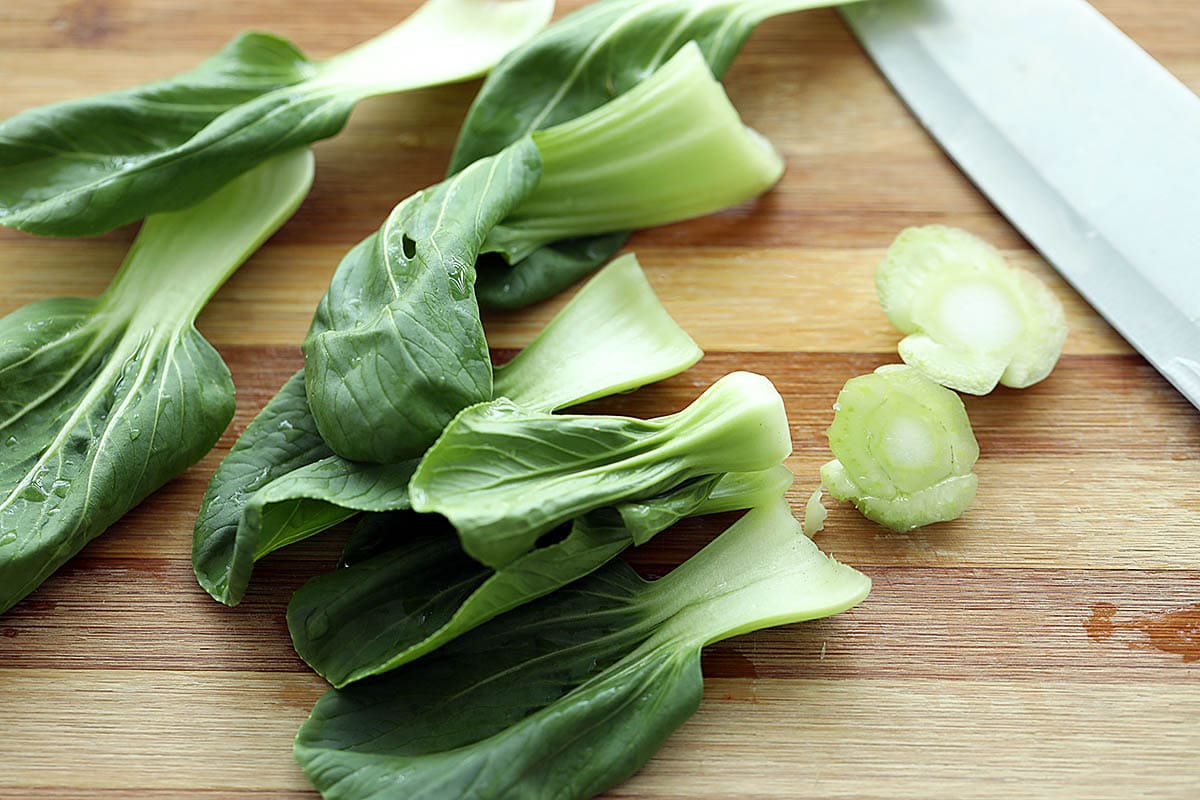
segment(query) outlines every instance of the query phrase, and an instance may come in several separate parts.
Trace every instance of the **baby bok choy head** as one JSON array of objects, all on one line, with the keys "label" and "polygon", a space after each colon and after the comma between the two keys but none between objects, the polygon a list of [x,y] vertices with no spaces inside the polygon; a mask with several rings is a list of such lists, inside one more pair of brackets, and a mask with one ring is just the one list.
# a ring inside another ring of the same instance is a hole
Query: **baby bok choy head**
[{"label": "baby bok choy head", "polygon": [[[293,377],[250,423],[216,471],[205,494],[193,537],[193,565],[200,584],[221,603],[237,604],[245,592],[254,562],[276,549],[319,532],[361,511],[376,512],[409,508],[408,483],[418,459],[388,464],[349,461],[334,454],[322,441],[309,411],[302,371]],[[507,363],[496,368],[496,390],[532,408],[547,412],[650,383],[685,370],[702,356],[700,349],[666,312],[647,281],[634,255],[630,254],[612,262],[587,283],[528,346]]]},{"label": "baby bok choy head", "polygon": [[489,234],[484,250],[500,252],[509,264],[516,264],[547,243],[582,235],[654,226],[705,215],[755,196],[776,183],[783,171],[783,161],[768,141],[744,125],[695,44],[690,42],[648,79],[589,114],[531,134],[542,161],[542,175],[531,193]]},{"label": "baby bok choy head", "polygon": [[700,705],[703,687],[699,652],[707,644],[766,627],[826,617],[857,605],[870,591],[870,579],[822,554],[802,533],[782,499],[752,511],[688,561],[660,580],[647,583],[620,561],[610,562],[591,576],[468,632],[440,649],[387,674],[325,693],[300,731],[293,752],[310,780],[330,800],[390,797],[399,785],[407,798],[516,798],[571,800],[591,797],[633,775]]},{"label": "baby bok choy head", "polygon": [[[455,535],[438,517],[408,513],[371,515],[364,520],[342,558],[350,564],[310,581],[294,595],[288,607],[288,621],[297,653],[317,672],[336,686],[388,671],[418,658],[495,617],[557,589],[596,570],[630,546],[640,544],[684,518],[766,505],[781,499],[792,482],[791,472],[781,465],[767,471],[709,476],[677,487],[666,494],[596,510],[573,520],[563,539],[536,547],[504,568],[492,570],[464,554]],[[373,552],[363,553],[365,539]]]},{"label": "baby bok choy head", "polygon": [[186,208],[261,161],[338,133],[355,105],[366,97],[466,79],[484,73],[506,53],[542,28],[553,12],[553,0],[430,0],[397,27],[328,61],[312,62],[287,40],[263,33],[244,33],[191,72],[130,89],[28,110],[0,124],[0,224],[39,234],[73,236],[97,234],[157,212]]},{"label": "baby bok choy head", "polygon": [[289,217],[307,192],[313,176],[313,155],[306,149],[277,157],[246,173],[195,207],[148,218],[112,284],[98,299],[60,298],[33,303],[0,320],[0,609],[8,609],[142,499],[203,456],[211,448],[234,414],[234,389],[227,366],[193,326],[196,315],[228,276]]},{"label": "baby bok choy head", "polygon": [[444,515],[455,526],[465,552],[493,569],[506,566],[534,547],[541,536],[565,522],[595,509],[661,494],[699,476],[765,470],[779,464],[791,451],[790,434],[782,399],[768,379],[752,373],[738,372],[723,377],[681,413],[650,420],[600,415],[553,415],[526,409],[505,398],[471,407],[459,414],[422,460],[408,488],[414,511]]},{"label": "baby bok choy head", "polygon": [[[698,47],[716,78],[723,77],[754,28],[770,16],[832,4],[826,0],[598,0],[568,15],[514,50],[489,75],[468,114],[457,143],[449,173],[456,173],[477,160],[496,153],[527,134],[564,123],[602,106],[615,97],[631,90],[686,46]],[[481,266],[476,290],[482,305],[507,308],[522,307],[557,293],[608,259],[629,238],[628,230],[552,242],[531,252],[520,263],[520,269],[506,269],[496,264]]]},{"label": "baby bok choy head", "polygon": [[492,397],[492,370],[474,291],[476,260],[483,251],[496,250],[516,256],[551,239],[670,222],[707,213],[757,195],[776,183],[783,163],[771,147],[742,123],[694,45],[623,96],[581,118],[522,139],[398,205],[380,230],[355,247],[341,262],[304,343],[306,387],[310,408],[321,436],[334,452],[352,460],[394,462],[422,453],[460,409]]}]

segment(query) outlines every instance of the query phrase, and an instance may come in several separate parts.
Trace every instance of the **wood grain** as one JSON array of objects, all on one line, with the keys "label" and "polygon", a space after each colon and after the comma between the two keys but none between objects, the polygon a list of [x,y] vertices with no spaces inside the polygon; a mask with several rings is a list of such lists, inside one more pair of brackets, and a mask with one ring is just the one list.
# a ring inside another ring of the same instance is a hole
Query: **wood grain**
[{"label": "wood grain", "polygon": [[[771,376],[784,395],[794,434],[795,507],[816,484],[834,397],[844,380],[895,359],[896,340],[873,295],[871,272],[893,235],[905,225],[940,222],[976,230],[1049,283],[1066,307],[1071,333],[1060,367],[1038,387],[966,400],[982,451],[978,502],[961,520],[905,535],[888,534],[835,502],[820,545],[874,577],[874,592],[860,608],[836,618],[740,637],[705,653],[706,703],[643,771],[609,795],[616,798],[1200,797],[1200,416],[1067,287],[952,166],[893,96],[832,11],[776,18],[760,28],[727,79],[728,90],[748,122],[777,144],[790,165],[780,187],[759,201],[709,218],[639,233],[632,243],[666,305],[709,354],[687,374],[591,408],[646,416],[674,411],[732,368]],[[0,799],[85,798],[313,798],[290,754],[291,737],[324,686],[294,656],[282,615],[291,590],[333,563],[344,529],[281,551],[260,564],[244,605],[230,610],[211,602],[190,575],[190,530],[205,483],[242,428],[301,361],[297,347],[337,260],[405,195],[439,179],[476,82],[365,102],[341,136],[318,145],[318,182],[299,214],[228,283],[201,316],[200,327],[228,360],[238,386],[238,416],[213,453],[135,510],[0,622]],[[128,85],[191,67],[243,27],[289,35],[314,56],[328,56],[401,20],[414,0],[297,5],[283,0],[209,0],[11,0],[0,7],[0,118],[30,106]],[[90,240],[43,240],[0,229],[0,315],[46,295],[100,292],[133,237],[128,228]],[[1192,88],[1200,90],[1200,6],[1191,0],[1106,0],[1095,4]],[[687,523],[630,556],[640,571],[657,576],[698,548],[734,517]],[[521,313],[487,316],[489,339],[501,359],[530,340],[566,296]]]}]

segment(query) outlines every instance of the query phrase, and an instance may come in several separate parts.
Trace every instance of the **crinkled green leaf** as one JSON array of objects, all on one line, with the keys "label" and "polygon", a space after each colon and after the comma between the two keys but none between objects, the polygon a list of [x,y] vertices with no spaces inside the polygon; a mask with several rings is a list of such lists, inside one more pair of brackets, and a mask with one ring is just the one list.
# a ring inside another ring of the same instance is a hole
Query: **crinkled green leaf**
[{"label": "crinkled green leaf", "polygon": [[268,34],[243,34],[191,72],[130,89],[31,109],[0,124],[0,224],[36,233],[66,236],[94,235],[154,213],[189,207],[259,162],[339,132],[357,101],[369,96],[460,80],[482,74],[505,53],[544,26],[553,10],[553,0],[432,0],[399,26],[323,64],[307,60],[293,44]]},{"label": "crinkled green leaf", "polygon": [[752,512],[669,576],[653,583],[640,580],[623,562],[611,562],[589,577],[472,630],[437,651],[382,676],[330,691],[319,701],[297,737],[294,754],[313,783],[330,800],[383,800],[402,786],[404,798],[517,798],[565,800],[590,797],[631,776],[699,705],[702,689],[699,654],[705,644],[767,626],[828,616],[858,604],[870,589],[867,577],[826,557],[804,536],[782,500]]},{"label": "crinkled green leaf", "polygon": [[216,599],[233,606],[243,598],[254,562],[275,550],[326,529],[360,512],[407,508],[407,484],[416,462],[384,465],[345,461],[332,453],[320,438],[307,407],[302,372],[297,372],[251,422],[216,471],[206,491],[193,534],[193,568],[201,585]]},{"label": "crinkled green leaf", "polygon": [[193,209],[154,216],[145,223],[112,286],[97,300],[67,298],[37,302],[0,320],[0,612],[10,607],[147,495],[200,458],[211,448],[232,417],[235,395],[229,372],[217,353],[192,326],[195,316],[224,280],[291,214],[308,190],[312,177],[312,154],[300,150],[257,167]]},{"label": "crinkled green leaf", "polygon": [[536,548],[501,570],[491,570],[463,553],[452,530],[428,515],[372,515],[342,557],[352,565],[313,579],[294,595],[288,609],[289,625],[297,652],[311,667],[337,687],[411,662],[500,614],[531,601],[594,571],[627,547],[643,543],[685,517],[739,509],[780,498],[790,483],[791,474],[781,467],[763,472],[708,476],[678,488],[665,495],[594,511],[574,521],[564,539]]},{"label": "crinkled green leaf", "polygon": [[[525,135],[576,118],[599,107],[638,84],[692,40],[698,44],[714,75],[722,78],[754,28],[769,16],[828,5],[828,0],[601,0],[572,13],[513,51],[489,74],[463,125],[450,166],[451,175],[478,159],[495,153]],[[501,308],[518,308],[552,296],[614,255],[629,234],[624,232],[552,244],[539,250],[509,269],[497,263],[480,269],[480,304]]]},{"label": "crinkled green leaf", "polygon": [[323,439],[335,453],[351,460],[391,463],[421,455],[461,408],[492,397],[492,367],[473,290],[475,260],[490,230],[530,191],[540,175],[540,157],[528,139],[495,157],[481,160],[449,180],[414,195],[398,205],[381,228],[353,249],[343,260],[317,310],[312,329],[304,344],[306,387],[309,406]]},{"label": "crinkled green leaf", "polygon": [[[214,475],[205,496],[193,536],[193,564],[199,583],[219,601],[235,605],[245,593],[254,562],[273,550],[317,533],[359,512],[408,509],[407,483],[416,464],[412,460],[391,465],[349,461],[333,454],[320,437],[307,403],[302,371],[292,378],[252,421]],[[509,394],[536,409],[548,411],[614,392],[628,390],[684,370],[703,354],[688,335],[670,318],[651,288],[632,254],[613,263],[585,285],[526,349],[497,370],[496,391]],[[593,336],[577,336],[579,329],[591,330]]]},{"label": "crinkled green leaf", "polygon": [[782,399],[767,379],[750,373],[734,373],[723,378],[680,414],[649,420],[597,415],[551,415],[522,408],[503,399],[465,409],[448,427],[422,461],[409,486],[413,510],[445,515],[459,532],[464,551],[488,566],[504,567],[532,548],[539,537],[562,523],[592,510],[662,493],[700,475],[768,469],[778,463],[792,450]]}]

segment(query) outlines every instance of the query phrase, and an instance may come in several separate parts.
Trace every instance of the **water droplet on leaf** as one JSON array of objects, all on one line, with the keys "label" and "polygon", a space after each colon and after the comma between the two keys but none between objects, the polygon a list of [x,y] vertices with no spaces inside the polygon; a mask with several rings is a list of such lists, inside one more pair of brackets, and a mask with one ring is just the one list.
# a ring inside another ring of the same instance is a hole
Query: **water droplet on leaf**
[{"label": "water droplet on leaf", "polygon": [[325,611],[318,610],[309,615],[305,623],[305,628],[309,637],[314,639],[322,637],[328,632],[329,626],[329,618]]},{"label": "water droplet on leaf", "polygon": [[44,489],[36,482],[32,482],[24,487],[17,495],[22,499],[34,502],[43,502],[48,496]]}]

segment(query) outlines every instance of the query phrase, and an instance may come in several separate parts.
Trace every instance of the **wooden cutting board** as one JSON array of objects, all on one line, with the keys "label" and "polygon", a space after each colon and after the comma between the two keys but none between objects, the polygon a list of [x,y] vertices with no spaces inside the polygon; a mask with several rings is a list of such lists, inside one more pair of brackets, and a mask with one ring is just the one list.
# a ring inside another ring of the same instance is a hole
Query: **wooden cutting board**
[{"label": "wooden cutting board", "polygon": [[[887,533],[836,502],[819,544],[874,578],[874,592],[860,608],[832,619],[745,636],[707,651],[705,704],[641,773],[609,796],[630,798],[1200,797],[1200,416],[1067,287],[953,167],[891,93],[833,11],[814,11],[771,20],[756,33],[727,79],[728,90],[747,121],[775,142],[790,164],[782,183],[763,200],[706,219],[641,233],[631,242],[666,305],[709,354],[686,374],[606,405],[643,416],[677,410],[719,375],[738,367],[767,374],[786,398],[795,437],[796,508],[816,484],[834,397],[844,380],[894,360],[897,339],[874,299],[871,272],[893,235],[905,225],[939,222],[969,228],[1048,281],[1066,306],[1072,333],[1057,371],[1037,387],[966,400],[981,448],[979,500],[961,520],[904,536]],[[290,754],[292,736],[325,686],[294,656],[282,618],[287,598],[307,577],[331,566],[344,531],[289,548],[261,563],[246,602],[232,611],[209,600],[192,578],[188,553],[193,520],[206,480],[250,418],[301,361],[297,346],[340,255],[378,225],[395,202],[441,177],[460,121],[478,83],[367,101],[341,136],[319,145],[316,187],[296,217],[230,281],[200,318],[200,327],[228,361],[238,386],[238,415],[214,453],[144,503],[19,606],[0,618],[0,798],[288,798],[313,796]],[[52,101],[121,87],[189,68],[242,28],[268,29],[290,37],[315,57],[326,57],[397,22],[416,4],[411,0],[297,4],[284,0],[6,0],[0,8],[0,116]],[[109,280],[134,233],[127,228],[94,240],[44,240],[0,230],[0,314],[49,295],[98,293]],[[1192,0],[1104,0],[1096,4],[1191,87],[1200,90],[1200,6]],[[663,535],[634,559],[648,571],[662,572],[720,530],[711,521]],[[522,313],[487,317],[488,337],[498,350],[523,346],[560,305],[560,299]]]}]

